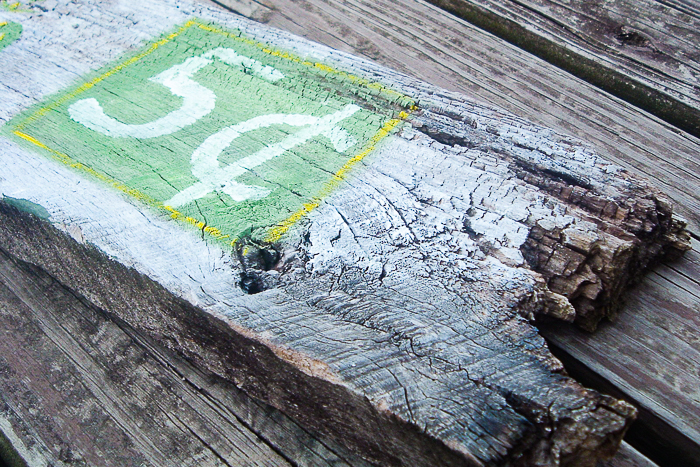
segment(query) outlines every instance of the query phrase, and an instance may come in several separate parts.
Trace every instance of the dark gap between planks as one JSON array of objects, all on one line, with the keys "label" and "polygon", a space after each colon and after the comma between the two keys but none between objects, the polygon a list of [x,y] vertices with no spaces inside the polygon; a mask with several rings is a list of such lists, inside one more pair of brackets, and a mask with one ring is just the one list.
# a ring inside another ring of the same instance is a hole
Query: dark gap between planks
[{"label": "dark gap between planks", "polygon": [[626,400],[636,406],[639,411],[637,420],[632,424],[624,439],[627,443],[661,467],[700,467],[700,447],[680,431],[665,421],[658,415],[641,405],[617,386],[591,369],[547,338],[547,333],[543,332],[544,336],[552,353],[561,360],[568,374],[585,386],[620,399]]}]

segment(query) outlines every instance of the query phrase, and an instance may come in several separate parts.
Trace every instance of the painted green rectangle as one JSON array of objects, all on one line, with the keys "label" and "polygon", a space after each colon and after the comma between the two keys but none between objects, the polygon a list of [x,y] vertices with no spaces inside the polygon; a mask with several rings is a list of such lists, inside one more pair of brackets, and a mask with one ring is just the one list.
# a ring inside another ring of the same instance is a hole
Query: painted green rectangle
[{"label": "painted green rectangle", "polygon": [[387,88],[324,65],[295,56],[250,39],[238,31],[226,31],[200,21],[191,21],[131,56],[101,70],[80,84],[15,117],[6,128],[17,138],[82,171],[100,179],[179,220],[185,220],[215,237],[231,241],[241,236],[276,239],[289,225],[318,204],[318,200],[332,189],[354,163],[362,158],[414,108],[413,100]]}]

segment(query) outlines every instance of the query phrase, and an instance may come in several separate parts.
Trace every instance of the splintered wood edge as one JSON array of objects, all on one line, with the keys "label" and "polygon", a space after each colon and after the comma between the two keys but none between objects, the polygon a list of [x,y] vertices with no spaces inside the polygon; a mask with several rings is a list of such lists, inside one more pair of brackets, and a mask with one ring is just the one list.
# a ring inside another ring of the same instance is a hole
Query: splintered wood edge
[{"label": "splintered wood edge", "polygon": [[[435,98],[434,104],[427,99],[421,99],[422,109],[410,118],[414,127],[447,146],[477,147],[487,150],[499,150],[498,142],[514,145],[519,151],[500,156],[519,179],[560,201],[584,221],[576,228],[563,228],[538,222],[531,224],[528,237],[521,249],[530,268],[544,277],[548,292],[538,313],[566,320],[573,320],[584,329],[593,332],[602,318],[614,319],[623,303],[622,296],[625,290],[640,280],[646,269],[664,258],[676,258],[692,248],[685,221],[674,214],[670,201],[647,181],[601,159],[584,143],[574,138],[562,136],[528,124],[505,112],[487,110],[460,97],[446,93],[452,105]],[[537,142],[544,136],[565,149],[548,154]],[[471,129],[473,125],[497,137],[480,137]],[[496,121],[506,122],[500,129]],[[572,305],[576,313],[568,311]]]}]

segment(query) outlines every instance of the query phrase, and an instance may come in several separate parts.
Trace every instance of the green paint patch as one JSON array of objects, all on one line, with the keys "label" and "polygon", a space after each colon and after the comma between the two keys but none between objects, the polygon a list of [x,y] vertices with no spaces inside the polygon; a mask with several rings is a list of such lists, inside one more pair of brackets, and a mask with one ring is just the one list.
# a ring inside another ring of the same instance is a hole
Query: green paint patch
[{"label": "green paint patch", "polygon": [[44,207],[40,205],[24,199],[20,199],[4,196],[5,197],[0,197],[0,201],[4,202],[12,206],[21,211],[23,211],[31,214],[42,219],[47,220],[50,218],[50,214]]},{"label": "green paint patch", "polygon": [[0,50],[1,50],[16,41],[20,37],[22,30],[21,24],[13,22],[0,21]]},{"label": "green paint patch", "polygon": [[370,152],[416,105],[410,98],[381,85],[271,47],[245,37],[240,31],[227,31],[192,20],[174,32],[93,75],[81,83],[14,118],[4,130],[78,170],[86,172],[145,203],[229,243],[245,235],[258,240],[278,238],[294,222],[315,206],[345,175],[349,168]]}]

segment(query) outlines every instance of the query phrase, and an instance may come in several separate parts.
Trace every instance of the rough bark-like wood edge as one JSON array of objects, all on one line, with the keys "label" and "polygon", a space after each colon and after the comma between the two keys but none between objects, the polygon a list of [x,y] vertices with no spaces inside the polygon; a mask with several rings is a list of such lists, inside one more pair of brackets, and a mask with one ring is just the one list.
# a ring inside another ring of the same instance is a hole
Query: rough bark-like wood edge
[{"label": "rough bark-like wood edge", "polygon": [[[662,260],[678,258],[692,248],[686,222],[674,214],[670,200],[645,179],[621,170],[616,174],[615,189],[606,191],[607,187],[594,186],[586,178],[586,173],[569,173],[564,160],[550,168],[510,154],[499,154],[518,178],[563,203],[581,219],[596,227],[589,230],[552,228],[530,223],[527,241],[520,248],[531,270],[542,275],[551,294],[552,307],[545,306],[540,314],[563,319],[561,303],[562,296],[576,310],[575,321],[578,326],[588,331],[594,331],[603,318],[614,320],[623,304],[624,292],[640,281],[647,269]],[[423,118],[420,111],[411,121],[417,129],[443,144],[467,147],[487,147],[490,143],[487,138],[475,141],[463,129],[462,117],[433,106],[424,111],[439,118]]]}]

